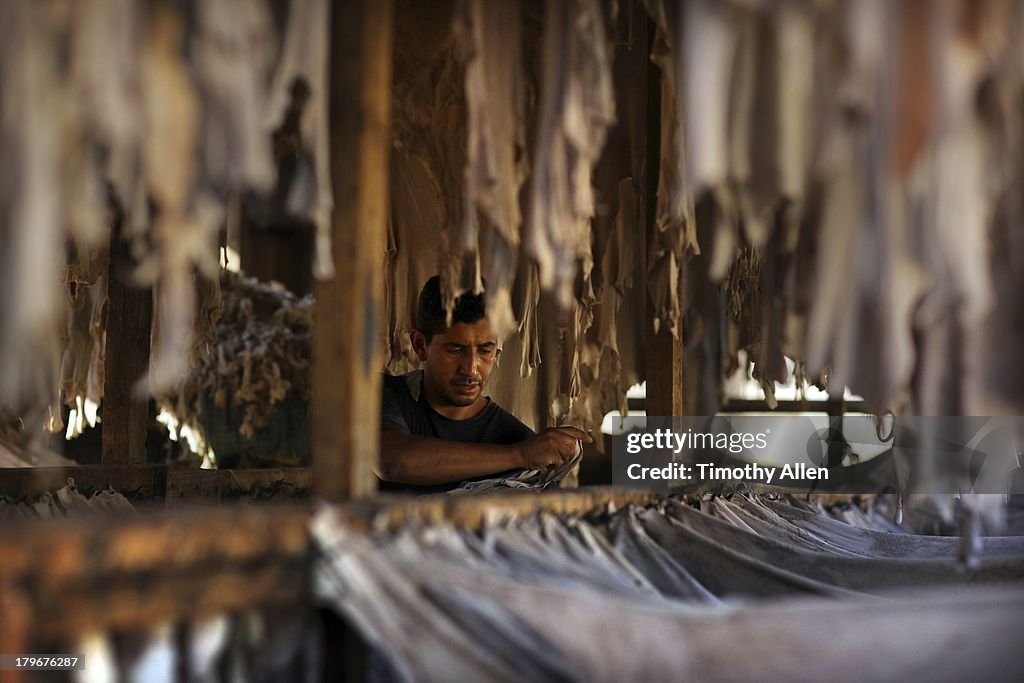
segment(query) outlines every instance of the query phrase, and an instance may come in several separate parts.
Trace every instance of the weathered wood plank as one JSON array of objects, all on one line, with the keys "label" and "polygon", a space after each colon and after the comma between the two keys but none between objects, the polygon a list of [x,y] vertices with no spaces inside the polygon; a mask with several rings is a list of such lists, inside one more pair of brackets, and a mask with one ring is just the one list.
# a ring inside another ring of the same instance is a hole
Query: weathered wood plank
[{"label": "weathered wood plank", "polygon": [[170,505],[206,500],[216,502],[277,489],[285,496],[299,496],[310,493],[312,483],[312,470],[305,467],[226,470],[208,470],[160,465],[126,465],[120,466],[87,465],[65,468],[0,468],[0,494],[11,500],[31,498],[62,488],[71,479],[82,494],[89,495],[100,490],[113,490],[123,494],[134,502],[158,502],[165,498]]},{"label": "weathered wood plank", "polygon": [[830,401],[792,400],[779,400],[776,409],[770,408],[765,400],[729,399],[723,405],[720,412],[769,412],[781,414],[799,412],[815,412],[836,415],[861,412],[862,413],[872,413],[871,407],[861,400],[845,402],[837,409],[836,404]]},{"label": "weathered wood plank", "polygon": [[[512,492],[463,496],[435,495],[412,498],[400,496],[380,496],[370,501],[354,501],[334,506],[340,517],[353,528],[362,531],[386,529],[395,530],[407,524],[450,523],[459,528],[477,528],[485,521],[496,516],[522,517],[541,512],[579,516],[602,511],[609,505],[619,508],[630,504],[643,505],[665,498],[665,494],[660,494],[641,491],[622,491],[607,486],[572,490],[545,492]],[[799,491],[801,497],[818,500],[825,504],[851,500],[853,496],[838,494],[807,494]],[[799,495],[795,491],[773,486],[752,484],[745,487],[751,492]],[[707,483],[684,490],[685,495],[698,495],[720,491],[727,487]],[[874,497],[869,495],[857,496],[863,500]]]},{"label": "weathered wood plank", "polygon": [[33,633],[37,639],[56,639],[71,634],[99,631],[113,627],[122,630],[134,630],[169,621],[188,620],[272,605],[300,605],[308,603],[308,569],[304,558],[270,558],[252,567],[233,568],[197,567],[187,576],[157,576],[118,581],[119,577],[110,578],[119,582],[109,586],[68,584],[58,592],[48,590],[39,596],[34,617]]},{"label": "weathered wood plank", "polygon": [[163,475],[167,468],[161,465],[84,465],[73,467],[0,468],[0,493],[12,501],[35,497],[64,487],[71,478],[82,494],[88,495],[98,490],[110,489],[121,493],[132,500],[158,497],[163,495]]},{"label": "weathered wood plank", "polygon": [[663,326],[656,332],[652,329],[653,309],[649,300],[647,306],[648,315],[645,324],[646,335],[644,356],[647,369],[646,378],[646,411],[649,416],[686,416],[683,393],[683,345],[681,337],[673,335],[672,331]]},{"label": "weathered wood plank", "polygon": [[289,506],[262,506],[257,508],[235,507],[124,518],[69,519],[58,522],[36,522],[13,525],[0,531],[0,542],[6,550],[0,562],[0,585],[5,593],[29,605],[33,635],[51,638],[79,633],[87,629],[124,628],[284,602],[302,603],[308,588],[309,539],[307,530],[308,508]]},{"label": "weathered wood plank", "polygon": [[379,448],[379,410],[381,353],[379,338],[383,323],[383,273],[386,219],[388,208],[388,163],[390,144],[390,104],[393,40],[393,10],[391,0],[356,0],[332,5],[331,36],[331,159],[334,206],[332,221],[335,278],[317,283],[313,353],[312,418],[311,443],[315,493],[327,500],[371,496],[378,486],[374,472]]},{"label": "weathered wood plank", "polygon": [[105,341],[104,392],[102,410],[102,441],[101,462],[108,465],[145,463],[146,457],[146,424],[148,417],[148,401],[134,393],[135,384],[148,372],[152,310],[152,292],[150,288],[138,288],[130,280],[134,264],[129,244],[121,238],[123,215],[119,210],[115,210],[110,249],[110,262],[107,287],[108,297]]},{"label": "weathered wood plank", "polygon": [[54,585],[73,577],[100,576],[110,573],[156,571],[186,568],[202,561],[240,562],[254,559],[276,551],[301,552],[305,549],[305,520],[309,512],[304,506],[269,505],[256,507],[238,506],[181,510],[125,517],[100,516],[71,518],[57,521],[34,521],[7,525],[0,533],[5,548],[9,550],[0,563],[0,580],[8,580],[29,569],[29,560],[39,560],[36,582]]},{"label": "weathered wood plank", "polygon": [[280,495],[287,497],[304,495],[310,493],[312,482],[312,472],[310,468],[284,468],[222,470],[172,469],[167,472],[166,501],[168,506],[201,502],[218,503],[241,497],[276,491]]},{"label": "weathered wood plank", "polygon": [[[645,340],[644,354],[646,369],[646,414],[653,416],[684,416],[683,371],[683,349],[682,330],[673,330],[664,324],[654,331],[654,308],[648,295],[643,320]],[[644,134],[638,136],[642,149],[637,151],[646,157],[645,171],[639,179],[639,188],[642,197],[641,218],[645,236],[654,234],[656,217],[656,198],[660,152],[661,77],[659,69],[648,60],[627,85],[628,91],[617,96],[620,101],[624,95],[646,103],[646,108],[641,108]],[[635,26],[636,49],[642,54],[648,55],[654,25],[649,21],[638,21]],[[676,287],[678,296],[682,297],[680,275],[679,280],[671,285]],[[643,250],[645,254],[649,253],[645,243]]]},{"label": "weathered wood plank", "polygon": [[432,523],[449,522],[458,527],[476,528],[492,515],[506,515],[510,517],[520,517],[543,511],[559,514],[583,514],[601,509],[610,503],[620,506],[631,503],[639,504],[655,499],[658,495],[645,492],[617,492],[608,487],[550,492],[515,492],[460,496],[452,496],[443,494],[411,498],[399,496],[379,496],[372,501],[344,503],[336,508],[343,519],[354,528],[364,531],[370,529],[396,529],[408,523]]}]

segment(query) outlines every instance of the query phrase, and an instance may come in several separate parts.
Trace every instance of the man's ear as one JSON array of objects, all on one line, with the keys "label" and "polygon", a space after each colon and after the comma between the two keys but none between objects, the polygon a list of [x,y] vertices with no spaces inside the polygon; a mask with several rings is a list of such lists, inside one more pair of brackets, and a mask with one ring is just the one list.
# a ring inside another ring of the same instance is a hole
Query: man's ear
[{"label": "man's ear", "polygon": [[412,330],[410,333],[410,338],[412,345],[414,351],[421,362],[425,362],[427,358],[427,341],[425,336],[420,330]]}]

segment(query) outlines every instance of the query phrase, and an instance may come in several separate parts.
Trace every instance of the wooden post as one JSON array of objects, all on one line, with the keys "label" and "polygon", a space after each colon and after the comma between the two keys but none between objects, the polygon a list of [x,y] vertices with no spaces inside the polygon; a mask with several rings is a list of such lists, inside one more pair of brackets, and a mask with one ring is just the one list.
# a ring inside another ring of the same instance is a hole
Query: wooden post
[{"label": "wooden post", "polygon": [[826,410],[829,417],[829,431],[826,455],[824,466],[830,468],[841,467],[843,458],[848,454],[849,446],[844,436],[843,417],[847,409],[845,403],[845,397],[841,395],[837,398],[829,398],[826,405]]},{"label": "wooden post", "polygon": [[[683,348],[681,328],[675,336],[672,330],[663,324],[656,333],[653,325],[654,309],[648,294],[643,324],[645,336],[646,394],[645,405],[646,413],[651,416],[684,416],[683,383]],[[646,149],[645,173],[641,180],[644,202],[642,214],[644,236],[653,234],[656,217],[656,197],[660,159],[661,70],[648,59],[639,81],[647,103],[646,118],[646,134],[643,138]],[[637,30],[641,35],[648,55],[655,31],[653,21],[639,22]],[[682,267],[680,263],[680,282],[674,283],[680,290]],[[643,254],[648,253],[645,243]]]},{"label": "wooden post", "polygon": [[656,334],[653,329],[653,307],[648,299],[645,324],[646,336],[645,342],[646,376],[646,414],[652,416],[684,416],[683,383],[683,346],[681,336],[675,336],[663,324]]},{"label": "wooden post", "polygon": [[332,280],[317,282],[313,358],[311,443],[314,493],[323,499],[364,498],[377,492],[375,472],[379,448],[379,430],[381,349],[377,348],[383,317],[383,268],[389,192],[388,177],[393,41],[393,10],[391,0],[352,0],[331,5],[330,147],[334,209],[332,219],[333,256],[336,274]]},{"label": "wooden post", "polygon": [[152,308],[152,289],[135,287],[130,280],[134,264],[129,244],[121,238],[123,213],[112,199],[115,214],[111,233],[110,258],[107,286],[108,293],[104,367],[104,391],[101,416],[102,420],[101,463],[105,465],[145,464],[148,409],[148,400],[135,395],[134,386],[148,371],[150,351]]}]

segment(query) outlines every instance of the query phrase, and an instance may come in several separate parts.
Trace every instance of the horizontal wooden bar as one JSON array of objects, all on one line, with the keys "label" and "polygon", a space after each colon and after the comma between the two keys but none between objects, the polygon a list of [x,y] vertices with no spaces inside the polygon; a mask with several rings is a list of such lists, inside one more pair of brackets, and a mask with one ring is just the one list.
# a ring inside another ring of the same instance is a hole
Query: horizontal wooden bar
[{"label": "horizontal wooden bar", "polygon": [[284,497],[307,495],[311,489],[312,477],[310,467],[224,470],[209,470],[161,465],[84,465],[72,467],[20,468],[0,468],[0,494],[11,500],[20,500],[37,497],[64,487],[70,478],[82,494],[89,495],[100,490],[113,490],[123,494],[133,502],[166,499],[169,505],[178,505],[191,500],[217,502],[277,489]]},{"label": "horizontal wooden bar", "polygon": [[312,483],[312,473],[309,467],[286,468],[223,470],[171,469],[167,471],[166,494],[165,498],[168,506],[201,502],[219,503],[242,497],[264,494],[282,498],[308,496]]},{"label": "horizontal wooden bar", "polygon": [[276,557],[252,567],[197,568],[188,575],[161,575],[131,578],[114,585],[67,585],[59,592],[50,591],[38,594],[32,629],[33,637],[38,640],[56,641],[75,634],[109,630],[134,630],[169,621],[183,621],[271,605],[300,605],[308,603],[309,561],[304,557]]},{"label": "horizontal wooden bar", "polygon": [[410,523],[426,524],[447,522],[462,528],[478,528],[485,520],[497,517],[521,517],[540,512],[581,515],[600,510],[609,504],[617,506],[646,503],[656,499],[658,494],[643,492],[616,491],[608,486],[568,491],[534,492],[510,490],[506,492],[468,495],[450,495],[444,494],[415,497],[382,495],[370,501],[355,501],[335,506],[342,519],[356,530],[395,529]]},{"label": "horizontal wooden bar", "polygon": [[[752,493],[764,495],[791,496],[808,500],[815,500],[826,506],[842,502],[848,502],[855,499],[862,500],[869,500],[875,498],[878,494],[871,493],[859,494],[829,492],[826,490],[818,492],[808,492],[807,486],[791,487],[772,484],[754,483],[743,483],[741,490]],[[680,494],[700,496],[709,495],[727,495],[737,490],[737,484],[733,482],[706,482],[679,490],[676,494]]]},{"label": "horizontal wooden bar", "polygon": [[86,629],[123,629],[150,623],[234,611],[260,605],[304,601],[308,590],[309,566],[308,506],[267,505],[230,507],[170,512],[126,518],[100,517],[18,523],[0,531],[0,590],[29,605],[32,634],[48,638],[79,633]]},{"label": "horizontal wooden bar", "polygon": [[[590,487],[568,491],[531,492],[511,490],[507,492],[469,495],[435,495],[416,497],[383,495],[369,501],[354,501],[334,506],[340,517],[353,528],[360,531],[397,529],[406,524],[449,523],[461,528],[477,528],[490,518],[521,517],[540,512],[581,516],[602,511],[610,505],[617,509],[629,504],[642,505],[656,502],[668,494],[639,491],[624,491],[610,487]],[[762,494],[791,495],[819,501],[826,505],[852,500],[854,496],[847,494],[813,493],[760,484],[745,485],[745,490]],[[671,495],[702,495],[728,493],[736,488],[716,482],[682,489]],[[870,499],[873,495],[860,495],[859,499]]]},{"label": "horizontal wooden bar", "polygon": [[[719,412],[767,412],[776,413],[813,412],[827,414],[833,412],[840,404],[844,414],[857,413],[873,414],[873,410],[863,400],[856,400],[839,403],[825,400],[778,400],[776,408],[772,409],[764,399],[729,399],[720,407]],[[629,411],[647,411],[647,401],[643,398],[628,398],[627,403]]]},{"label": "horizontal wooden bar", "polygon": [[811,412],[829,414],[841,407],[843,414],[858,413],[872,413],[871,409],[865,402],[860,400],[841,402],[798,400],[782,400],[778,401],[777,407],[772,410],[764,400],[729,399],[721,408],[719,412],[760,412],[783,413]]},{"label": "horizontal wooden bar", "polygon": [[0,533],[0,543],[5,550],[0,556],[0,581],[17,579],[34,572],[33,581],[41,585],[58,585],[72,577],[99,576],[118,573],[171,571],[192,566],[201,561],[242,562],[280,551],[302,553],[305,549],[305,521],[308,511],[302,506],[268,505],[196,509],[128,517],[97,516],[56,520],[36,520],[7,525]]},{"label": "horizontal wooden bar", "polygon": [[85,495],[101,490],[113,490],[123,494],[130,499],[162,496],[167,467],[162,465],[82,465],[71,467],[46,467],[0,468],[0,494],[11,500],[19,500],[35,497],[64,487],[72,478],[77,488]]}]

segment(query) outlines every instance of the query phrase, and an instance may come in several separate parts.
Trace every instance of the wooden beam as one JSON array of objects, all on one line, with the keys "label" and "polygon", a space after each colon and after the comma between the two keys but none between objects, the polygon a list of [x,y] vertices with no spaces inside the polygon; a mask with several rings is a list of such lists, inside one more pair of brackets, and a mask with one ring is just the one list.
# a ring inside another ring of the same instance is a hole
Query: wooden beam
[{"label": "wooden beam", "polygon": [[[662,324],[656,333],[653,322],[655,311],[648,294],[644,314],[646,399],[647,414],[653,416],[685,416],[683,392],[683,352],[682,329],[674,331]],[[635,90],[631,96],[641,98],[646,102],[645,135],[641,137],[646,158],[645,171],[641,179],[643,235],[653,235],[656,218],[657,193],[660,159],[661,71],[648,59],[633,86]],[[650,44],[654,34],[654,25],[641,10],[638,15],[645,18],[637,22],[635,39],[644,55],[650,55]],[[681,263],[679,281],[674,284],[682,301],[681,281],[682,265]],[[644,243],[643,254],[650,253]]]},{"label": "wooden beam", "polygon": [[99,490],[111,490],[121,493],[134,503],[155,503],[166,500],[169,506],[200,501],[217,502],[256,495],[276,489],[285,497],[301,497],[311,492],[312,470],[304,467],[225,470],[206,470],[184,467],[170,467],[163,465],[135,465],[121,466],[87,465],[72,467],[18,468],[0,468],[0,494],[15,501],[33,498],[64,487],[70,478],[82,494],[87,496]]},{"label": "wooden beam", "polygon": [[34,638],[56,639],[92,631],[144,627],[159,621],[173,621],[279,603],[301,604],[308,599],[309,561],[308,508],[285,506],[264,506],[256,508],[206,509],[183,513],[121,518],[68,519],[59,524],[40,522],[9,525],[0,532],[0,541],[6,549],[0,567],[0,604],[13,595],[26,606]]},{"label": "wooden beam", "polygon": [[673,335],[672,331],[663,326],[655,333],[653,327],[653,307],[648,299],[647,308],[645,349],[646,377],[646,398],[645,402],[647,414],[651,416],[684,416],[683,383],[683,346],[681,336]]},{"label": "wooden beam", "polygon": [[133,500],[150,499],[163,496],[163,483],[166,466],[156,465],[85,465],[72,467],[0,468],[0,494],[13,501],[36,497],[63,488],[72,478],[81,494],[88,495],[100,490],[114,490]]},{"label": "wooden beam", "polygon": [[836,404],[831,401],[793,400],[779,400],[775,409],[770,408],[765,400],[729,399],[721,407],[720,412],[768,412],[781,414],[799,412],[815,412],[835,416],[853,413],[872,413],[872,409],[866,402],[859,400]]},{"label": "wooden beam", "polygon": [[122,237],[123,213],[115,205],[110,250],[110,263],[107,283],[108,297],[106,316],[104,382],[104,394],[102,404],[102,432],[101,463],[110,465],[137,464],[146,462],[146,425],[148,417],[148,401],[134,394],[134,386],[148,372],[152,310],[152,293],[150,288],[139,288],[130,281],[134,265],[129,244]]},{"label": "wooden beam", "polygon": [[242,469],[238,470],[205,470],[190,468],[176,468],[168,470],[165,501],[168,507],[184,503],[191,504],[198,502],[220,503],[239,498],[256,497],[262,492],[278,494],[281,498],[305,496],[309,494],[312,482],[312,471],[308,468],[296,467],[291,468]]},{"label": "wooden beam", "polygon": [[330,148],[334,202],[332,221],[332,251],[336,273],[333,279],[317,283],[313,357],[311,445],[315,493],[326,500],[371,496],[378,488],[375,472],[379,448],[379,422],[382,356],[379,342],[383,324],[383,268],[386,244],[385,233],[388,208],[388,177],[393,39],[393,10],[391,0],[355,0],[332,4],[331,35]]},{"label": "wooden beam", "polygon": [[[371,501],[351,502],[335,506],[335,511],[343,521],[357,531],[396,530],[407,525],[451,524],[458,528],[474,529],[497,517],[521,518],[541,512],[563,515],[581,516],[601,513],[610,505],[617,509],[627,505],[648,505],[669,497],[665,494],[637,491],[623,491],[610,487],[593,487],[584,489],[543,492],[514,492],[458,496],[443,494],[415,497],[381,496]],[[855,497],[865,501],[873,495],[815,494],[780,487],[753,483],[744,486],[750,492],[796,495],[828,504],[851,501]],[[687,487],[671,495],[676,496],[703,495],[707,493],[718,493],[736,488],[719,482],[705,482],[698,485]]]},{"label": "wooden beam", "polygon": [[546,492],[513,491],[500,493],[458,496],[439,494],[413,498],[398,496],[381,496],[371,501],[349,503],[335,507],[340,517],[348,524],[359,531],[383,529],[395,530],[407,524],[426,524],[449,523],[461,528],[476,528],[494,516],[522,517],[543,511],[558,514],[582,515],[603,510],[609,503],[619,507],[629,504],[644,504],[665,496],[646,492],[617,491],[608,486],[583,489]]}]

